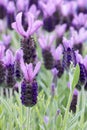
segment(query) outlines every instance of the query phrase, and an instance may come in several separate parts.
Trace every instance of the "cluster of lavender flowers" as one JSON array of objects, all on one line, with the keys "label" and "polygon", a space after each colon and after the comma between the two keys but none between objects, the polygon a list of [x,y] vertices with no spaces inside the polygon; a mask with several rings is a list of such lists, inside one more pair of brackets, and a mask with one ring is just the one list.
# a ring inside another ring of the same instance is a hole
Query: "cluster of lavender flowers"
[{"label": "cluster of lavender flowers", "polygon": [[[33,34],[37,31],[37,36],[38,42],[42,51],[42,54],[44,65],[47,70],[51,70],[53,75],[52,89],[54,92],[54,89],[57,84],[57,79],[62,77],[62,76],[64,72],[65,71],[69,72],[71,61],[75,67],[77,63],[78,65],[79,63],[80,71],[80,75],[78,83],[76,86],[77,89],[80,89],[83,84],[86,91],[87,87],[87,57],[86,55],[84,59],[83,57],[83,47],[84,47],[83,43],[85,43],[87,39],[87,10],[86,3],[87,5],[87,0],[81,0],[73,1],[75,0],[70,1],[66,0],[1,0],[0,3],[0,26],[1,24],[0,30],[2,41],[0,41],[1,45],[0,56],[1,56],[0,61],[0,77],[1,75],[0,81],[2,84],[5,80],[5,84],[9,87],[14,87],[18,79],[20,79],[22,83],[21,84],[21,97],[22,103],[26,106],[31,106],[35,105],[37,101],[38,85],[37,81],[36,80],[36,76],[40,68],[41,64],[38,60],[37,56],[35,39]],[[9,36],[9,31],[7,30],[13,31],[13,29],[22,37],[20,41],[20,49],[15,52],[12,50],[15,49],[11,47],[11,36]],[[76,101],[75,105],[77,101],[77,93],[74,93]],[[75,108],[70,107],[71,110],[75,112]],[[74,103],[71,103],[71,107],[72,105]]]}]

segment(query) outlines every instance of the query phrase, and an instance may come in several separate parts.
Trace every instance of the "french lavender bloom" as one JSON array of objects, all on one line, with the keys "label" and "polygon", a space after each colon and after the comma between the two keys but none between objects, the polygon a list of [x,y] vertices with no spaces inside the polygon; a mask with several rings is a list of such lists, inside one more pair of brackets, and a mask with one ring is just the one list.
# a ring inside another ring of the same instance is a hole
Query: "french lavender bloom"
[{"label": "french lavender bloom", "polygon": [[15,15],[16,11],[15,13],[16,9],[15,11],[15,5],[13,1],[11,1],[8,3],[7,10],[7,25],[10,30],[12,30],[11,24],[15,21]]},{"label": "french lavender bloom", "polygon": [[54,64],[53,56],[52,55],[52,51],[51,53],[52,49],[52,45],[55,39],[55,36],[51,34],[52,35],[41,36],[38,41],[39,41],[39,43],[42,49],[42,54],[44,62],[44,67],[45,65],[46,69],[52,69]]},{"label": "french lavender bloom", "polygon": [[83,58],[77,51],[76,54],[76,58],[78,65],[79,63],[80,70],[79,83],[80,85],[84,85],[86,83],[87,79],[87,74],[86,67],[85,67]]},{"label": "french lavender bloom", "polygon": [[15,67],[15,74],[16,80],[20,80],[22,78],[21,65],[20,67],[21,62],[21,59],[23,55],[23,53],[21,49],[20,49],[16,51],[15,58],[14,69]]},{"label": "french lavender bloom", "polygon": [[70,40],[67,40],[64,36],[63,40],[63,44],[64,48],[63,53],[63,63],[62,63],[64,68],[67,70],[68,70],[71,63],[71,61],[74,65],[75,67],[77,62],[76,61],[76,57],[75,53],[73,49],[73,40],[72,36]]},{"label": "french lavender bloom", "polygon": [[76,89],[74,89],[74,91],[72,99],[70,106],[70,112],[71,110],[74,114],[76,112],[76,108],[78,97],[78,90]]},{"label": "french lavender bloom", "polygon": [[[83,60],[84,65],[86,69],[86,73],[87,71],[87,54]],[[87,92],[87,80],[84,87],[84,88]]]},{"label": "french lavender bloom", "polygon": [[60,24],[56,26],[55,29],[57,37],[56,42],[57,47],[60,43],[62,43],[64,33],[65,33],[67,26],[67,24]]},{"label": "french lavender bloom", "polygon": [[37,8],[38,6],[38,1],[40,0],[29,0],[29,7],[34,4],[36,5]]},{"label": "french lavender bloom", "polygon": [[77,30],[78,30],[82,27],[85,27],[87,23],[87,14],[80,13],[79,15],[75,14],[73,19],[72,22],[73,27]]},{"label": "french lavender bloom", "polygon": [[86,7],[87,3],[87,0],[77,0],[77,5],[78,3],[77,9],[77,13],[81,13],[82,12],[86,14],[87,14],[87,5]]},{"label": "french lavender bloom", "polygon": [[36,79],[35,80],[36,75],[39,71],[40,70],[41,62],[38,62],[35,67],[33,71],[33,64],[32,63],[28,64],[24,64],[23,60],[21,60],[21,69],[23,72],[24,78],[21,84],[21,98],[22,104],[26,106],[26,107],[30,107],[34,106],[37,102],[38,89],[38,85]]},{"label": "french lavender bloom", "polygon": [[11,41],[11,36],[6,34],[3,34],[2,36],[4,47],[5,45],[5,50],[6,50],[10,47]]},{"label": "french lavender bloom", "polygon": [[54,3],[50,0],[46,3],[45,3],[42,1],[39,2],[39,5],[42,11],[44,16],[43,21],[43,27],[46,31],[51,32],[55,29],[55,22],[53,14],[54,14],[56,10],[55,5],[56,4],[52,4]]},{"label": "french lavender bloom", "polygon": [[67,28],[68,30],[71,25],[74,15],[77,5],[75,1],[70,1],[72,2],[66,2],[62,4],[61,9],[62,17],[62,21],[63,23],[67,23]]},{"label": "french lavender bloom", "polygon": [[74,47],[72,47],[76,50],[79,50],[79,53],[82,54],[83,44],[87,39],[87,30],[85,28],[81,27],[83,28],[79,28],[81,29],[77,32],[72,26],[70,29],[72,37],[73,37],[74,41]]},{"label": "french lavender bloom", "polygon": [[23,37],[21,41],[21,47],[23,51],[23,56],[24,62],[30,64],[28,63],[32,63],[35,64],[36,60],[36,47],[34,39],[33,40],[32,36],[42,25],[43,24],[42,21],[38,20],[34,21],[34,18],[33,13],[32,15],[29,11],[26,16],[26,17],[28,25],[27,29],[25,30],[22,24],[22,17],[23,15],[21,11],[16,17],[16,23],[15,21],[12,25],[12,28],[16,30],[16,32],[17,32]]},{"label": "french lavender bloom", "polygon": [[59,45],[57,48],[52,51],[53,56],[54,60],[54,67],[57,69],[58,73],[57,75],[59,79],[63,74],[64,72],[64,69],[62,65],[62,59],[63,49],[62,45]]},{"label": "french lavender bloom", "polygon": [[4,0],[0,0],[0,19],[1,19],[5,18],[7,10],[6,7],[6,1]]},{"label": "french lavender bloom", "polygon": [[5,77],[5,66],[3,61],[5,48],[3,45],[0,45],[0,84],[4,83]]},{"label": "french lavender bloom", "polygon": [[5,80],[6,87],[10,88],[14,87],[16,81],[15,80],[14,66],[14,57],[11,50],[7,50],[6,53],[6,57],[5,55],[4,61],[6,69],[6,73]]}]

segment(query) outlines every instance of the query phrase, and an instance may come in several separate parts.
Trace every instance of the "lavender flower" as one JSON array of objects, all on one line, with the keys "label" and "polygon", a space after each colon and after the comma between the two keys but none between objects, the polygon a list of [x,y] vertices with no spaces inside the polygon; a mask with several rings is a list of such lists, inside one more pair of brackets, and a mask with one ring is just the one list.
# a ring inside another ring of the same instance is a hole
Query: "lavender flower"
[{"label": "lavender flower", "polygon": [[44,66],[45,64],[46,69],[52,69],[53,67],[53,62],[54,64],[52,53],[51,54],[52,49],[52,45],[55,39],[55,36],[53,35],[49,35],[51,36],[41,36],[38,41],[39,41],[39,43],[42,49],[42,53],[44,61]]},{"label": "lavender flower", "polygon": [[7,11],[6,7],[6,3],[5,0],[0,0],[0,19],[3,19],[6,15],[6,11]]},{"label": "lavender flower", "polygon": [[79,84],[85,84],[87,80],[86,81],[87,76],[87,72],[85,66],[83,62],[84,61],[81,55],[77,52],[76,53],[76,58],[80,68],[80,75],[79,80]]},{"label": "lavender flower", "polygon": [[9,35],[4,35],[6,34],[2,35],[3,41],[3,43],[5,47],[5,49],[8,49],[11,43],[11,36]]},{"label": "lavender flower", "polygon": [[63,49],[62,45],[60,45],[55,49],[54,49],[52,53],[54,58],[54,67],[57,69],[58,73],[57,75],[59,78],[63,75],[64,69],[62,65],[62,59],[61,61],[63,50]]},{"label": "lavender flower", "polygon": [[26,107],[30,107],[35,105],[37,102],[38,89],[38,85],[36,80],[35,77],[38,72],[40,68],[41,64],[40,62],[37,63],[33,71],[33,67],[32,63],[28,64],[25,65],[23,61],[21,63],[21,68],[23,72],[24,78],[24,79],[21,84],[21,98],[22,104],[26,106]]},{"label": "lavender flower", "polygon": [[74,91],[72,100],[70,106],[70,112],[71,110],[74,114],[76,112],[76,108],[78,97],[78,90],[76,88]]},{"label": "lavender flower", "polygon": [[43,22],[43,28],[49,32],[52,32],[54,30],[55,26],[54,16],[53,15],[55,12],[56,11],[55,4],[53,4],[53,2],[51,0],[49,1],[46,3],[45,3],[42,1],[39,2],[39,5],[43,12],[44,17]]},{"label": "lavender flower", "polygon": [[35,64],[36,60],[36,49],[35,45],[36,47],[34,39],[33,40],[32,36],[42,24],[43,23],[39,20],[36,20],[34,23],[34,18],[33,13],[32,15],[29,11],[26,16],[27,16],[27,20],[28,24],[27,30],[24,30],[23,26],[22,25],[22,13],[19,13],[16,17],[16,22],[12,24],[12,26],[22,37],[23,35],[23,39],[21,41],[21,47],[23,51],[23,54],[24,62],[30,64],[28,63],[32,63]]},{"label": "lavender flower", "polygon": [[76,29],[75,31],[74,28],[71,27],[70,29],[72,37],[73,37],[74,43],[74,47],[72,47],[76,50],[79,50],[79,53],[82,54],[83,44],[87,39],[87,32],[83,27],[81,28],[80,29],[77,33]]},{"label": "lavender flower", "polygon": [[15,58],[15,65],[14,63],[15,71],[15,76],[17,80],[20,80],[22,76],[21,68],[20,63],[21,65],[21,59],[23,55],[23,53],[21,49],[20,49],[16,51]]},{"label": "lavender flower", "polygon": [[14,68],[14,57],[11,51],[9,50],[7,50],[6,53],[5,59],[4,60],[6,68],[6,72],[5,81],[7,87],[11,87],[11,88],[15,85],[15,81]]},{"label": "lavender flower", "polygon": [[76,15],[75,13],[74,18],[72,22],[73,25],[76,30],[79,30],[80,28],[85,26],[87,22],[87,15],[86,15],[82,13],[78,14],[80,15]]},{"label": "lavender flower", "polygon": [[7,11],[7,24],[8,28],[12,30],[11,24],[15,21],[15,7],[14,2],[10,1],[8,4]]},{"label": "lavender flower", "polygon": [[57,46],[61,43],[62,43],[64,33],[65,33],[67,26],[66,24],[61,24],[63,25],[60,24],[56,26],[55,29],[57,37],[56,42]]},{"label": "lavender flower", "polygon": [[0,45],[0,84],[4,82],[5,78],[5,66],[3,61],[5,48],[3,45]]},{"label": "lavender flower", "polygon": [[63,63],[62,63],[64,68],[67,70],[68,70],[71,62],[73,62],[74,66],[76,65],[76,58],[75,53],[72,47],[73,47],[73,38],[72,38],[69,40],[68,41],[65,37],[63,40],[64,49],[63,54]]}]

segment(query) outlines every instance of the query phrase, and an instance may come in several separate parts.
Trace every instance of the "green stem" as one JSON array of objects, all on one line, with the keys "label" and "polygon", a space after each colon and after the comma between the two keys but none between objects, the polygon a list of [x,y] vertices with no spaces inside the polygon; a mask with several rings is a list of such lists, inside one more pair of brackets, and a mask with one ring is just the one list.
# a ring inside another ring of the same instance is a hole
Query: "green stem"
[{"label": "green stem", "polygon": [[67,105],[66,110],[64,117],[63,126],[62,130],[66,130],[68,117],[69,115],[70,104],[72,99],[72,93],[74,92],[70,91],[69,97]]},{"label": "green stem", "polygon": [[82,128],[83,130],[84,124],[84,120],[85,108],[85,101],[86,103],[85,99],[85,95],[84,86],[82,86],[82,90],[81,94],[82,98],[82,112],[80,120],[80,125]]},{"label": "green stem", "polygon": [[26,130],[31,130],[30,121],[30,112],[31,112],[29,107],[27,107],[27,121]]}]

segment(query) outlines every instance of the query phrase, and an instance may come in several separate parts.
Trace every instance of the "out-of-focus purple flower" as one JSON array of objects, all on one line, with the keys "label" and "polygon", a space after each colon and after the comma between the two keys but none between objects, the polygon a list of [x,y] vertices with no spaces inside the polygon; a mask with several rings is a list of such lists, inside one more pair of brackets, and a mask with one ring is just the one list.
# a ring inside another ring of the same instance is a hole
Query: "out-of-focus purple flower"
[{"label": "out-of-focus purple flower", "polygon": [[0,19],[3,19],[6,15],[6,11],[7,11],[6,7],[6,3],[8,3],[4,0],[0,0]]},{"label": "out-of-focus purple flower", "polygon": [[78,96],[78,90],[76,89],[75,88],[72,99],[70,106],[70,111],[71,111],[75,113],[76,112],[76,108]]},{"label": "out-of-focus purple flower", "polygon": [[8,51],[7,49],[6,54],[4,61],[6,68],[6,74],[5,79],[6,87],[13,87],[15,85],[15,81],[14,68],[14,57],[11,51],[9,49]]},{"label": "out-of-focus purple flower", "polygon": [[22,25],[22,12],[21,12],[17,14],[16,18],[16,22],[12,23],[12,28],[16,30],[16,32],[20,34],[22,36],[28,38],[38,30],[38,28],[42,26],[43,22],[39,20],[34,21],[34,18],[33,13],[32,15],[29,11],[27,14],[28,26],[28,27],[26,31],[24,29]]},{"label": "out-of-focus purple flower", "polygon": [[18,13],[19,12],[24,11],[24,0],[17,0],[16,5]]},{"label": "out-of-focus purple flower", "polygon": [[84,30],[86,29],[82,27],[81,29],[80,27],[80,30],[78,32],[72,28],[71,29],[71,34],[73,38],[74,42],[74,44],[80,44],[85,43],[83,42],[87,40],[87,30]]},{"label": "out-of-focus purple flower", "polygon": [[35,5],[34,3],[31,7],[30,5],[29,12],[32,13],[34,15],[35,19],[39,16],[40,12],[40,9],[39,11]]},{"label": "out-of-focus purple flower", "polygon": [[54,66],[57,70],[58,72],[57,76],[60,78],[62,75],[64,71],[64,69],[62,65],[62,60],[61,60],[63,52],[63,48],[62,45],[60,45],[55,49],[54,49],[52,53],[54,58]]},{"label": "out-of-focus purple flower", "polygon": [[7,9],[7,25],[9,29],[12,29],[11,25],[15,20],[15,13],[16,9],[15,11],[15,6],[14,2],[10,1],[8,4]]},{"label": "out-of-focus purple flower", "polygon": [[78,14],[80,15],[75,14],[74,17],[74,18],[72,22],[72,23],[76,30],[77,28],[77,30],[80,29],[81,27],[85,27],[87,22],[87,15],[82,13]]},{"label": "out-of-focus purple flower", "polygon": [[5,44],[6,49],[8,49],[8,47],[9,47],[11,42],[11,38],[10,35],[6,35],[4,34],[2,35],[4,46]]},{"label": "out-of-focus purple flower", "polygon": [[77,8],[77,12],[80,13],[80,12],[87,13],[87,9],[86,4],[87,6],[87,0],[77,0],[78,7]]},{"label": "out-of-focus purple flower", "polygon": [[52,45],[55,39],[55,36],[53,35],[49,35],[51,36],[47,36],[45,37],[43,36],[38,39],[40,40],[38,40],[40,45],[42,49],[42,53],[44,61],[44,64],[47,69],[52,69],[53,65],[53,61],[54,63],[53,58],[51,50],[52,52]]},{"label": "out-of-focus purple flower", "polygon": [[78,65],[79,63],[80,71],[79,84],[85,84],[87,80],[87,74],[86,67],[85,67],[83,58],[77,51],[76,54],[76,58]]},{"label": "out-of-focus purple flower", "polygon": [[63,25],[57,25],[55,29],[55,30],[57,34],[58,38],[61,38],[64,34],[66,30],[67,25],[65,24],[61,24]]},{"label": "out-of-focus purple flower", "polygon": [[22,76],[21,67],[20,63],[21,65],[21,58],[23,57],[23,53],[21,49],[20,49],[16,51],[15,58],[15,66],[14,64],[15,68],[15,76],[17,80],[20,80]]},{"label": "out-of-focus purple flower", "polygon": [[0,45],[0,84],[3,83],[4,83],[5,77],[5,66],[3,61],[5,48],[3,45]]},{"label": "out-of-focus purple flower", "polygon": [[64,49],[63,54],[63,63],[62,63],[64,68],[67,70],[68,70],[71,62],[73,62],[74,66],[75,66],[77,62],[76,63],[76,58],[75,53],[72,47],[73,47],[73,39],[72,36],[70,40],[67,40],[65,37],[63,40]]},{"label": "out-of-focus purple flower", "polygon": [[44,123],[47,125],[49,122],[49,117],[45,115],[44,118]]}]

